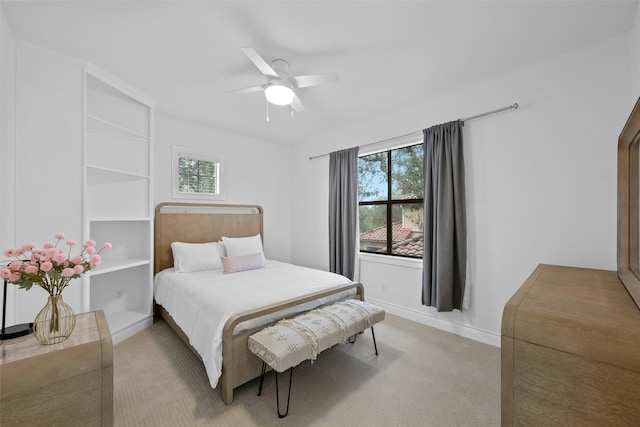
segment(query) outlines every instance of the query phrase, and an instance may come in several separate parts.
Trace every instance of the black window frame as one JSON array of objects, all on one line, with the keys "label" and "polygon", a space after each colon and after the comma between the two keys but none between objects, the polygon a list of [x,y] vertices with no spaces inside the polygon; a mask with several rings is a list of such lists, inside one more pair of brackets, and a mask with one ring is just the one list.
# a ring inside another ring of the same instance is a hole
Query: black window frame
[{"label": "black window frame", "polygon": [[[376,153],[364,154],[358,157],[365,157],[374,154],[383,153],[387,153],[387,200],[362,201],[358,200],[358,207],[363,206],[386,206],[386,252],[364,250],[360,248],[359,252],[373,254],[413,259],[422,259],[420,257],[393,253],[393,221],[392,223],[393,206],[397,205],[418,204],[424,206],[424,190],[421,196],[423,197],[412,199],[392,199],[392,189],[393,185],[392,178],[392,165],[393,159],[392,152],[398,150],[409,147],[420,145],[424,146],[423,142],[418,143],[410,144],[405,146],[393,148],[386,150],[380,151]],[[360,230],[359,232],[359,242],[360,240]]]}]

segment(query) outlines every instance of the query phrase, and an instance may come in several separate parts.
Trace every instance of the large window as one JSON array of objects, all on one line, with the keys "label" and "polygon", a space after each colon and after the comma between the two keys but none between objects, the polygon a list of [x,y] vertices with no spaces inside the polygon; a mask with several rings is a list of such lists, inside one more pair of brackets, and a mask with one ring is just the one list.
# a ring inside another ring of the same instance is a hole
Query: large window
[{"label": "large window", "polygon": [[359,221],[360,227],[360,251],[408,257],[422,258],[423,250],[423,143],[362,156],[358,160]]},{"label": "large window", "polygon": [[198,150],[188,149],[183,147],[173,146],[173,190],[172,195],[176,198],[203,198],[217,200],[223,200],[222,181],[222,156],[217,154],[203,152]]}]

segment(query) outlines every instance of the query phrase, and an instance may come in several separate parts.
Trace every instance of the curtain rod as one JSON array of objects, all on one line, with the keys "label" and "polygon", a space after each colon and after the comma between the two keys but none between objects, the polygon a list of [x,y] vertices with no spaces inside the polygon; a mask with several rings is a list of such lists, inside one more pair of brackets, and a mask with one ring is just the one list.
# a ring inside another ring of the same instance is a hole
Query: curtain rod
[{"label": "curtain rod", "polygon": [[[464,125],[464,122],[486,116],[498,113],[504,111],[518,108],[519,104],[517,103],[504,107],[482,113],[461,119],[459,119]],[[391,139],[398,139],[409,136],[418,132],[416,131],[396,137],[369,143],[359,146],[361,148],[381,143],[387,141]],[[327,156],[331,154],[329,153],[323,154],[309,157],[309,161],[317,158]]]}]

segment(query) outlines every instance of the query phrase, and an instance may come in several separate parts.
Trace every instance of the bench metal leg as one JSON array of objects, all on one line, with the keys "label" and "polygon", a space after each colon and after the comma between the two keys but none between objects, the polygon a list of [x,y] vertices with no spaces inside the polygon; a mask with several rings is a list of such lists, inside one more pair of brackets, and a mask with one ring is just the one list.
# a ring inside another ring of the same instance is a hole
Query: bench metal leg
[{"label": "bench metal leg", "polygon": [[290,399],[291,389],[293,371],[293,367],[289,368],[290,373],[290,377],[288,394],[287,401],[286,412],[282,415],[280,411],[279,397],[278,376],[278,372],[274,370],[275,371],[276,381],[276,388],[277,406],[277,410],[279,418],[283,418],[287,416],[288,415]]},{"label": "bench metal leg", "polygon": [[[292,381],[293,371],[293,367],[289,368],[290,374],[289,387],[287,399],[286,411],[283,415],[280,411],[279,395],[278,376],[278,372],[274,369],[276,381],[276,395],[277,411],[279,418],[283,418],[288,415],[290,399]],[[262,390],[264,379],[266,372],[266,368],[267,364],[263,361],[260,379],[259,385],[258,396],[260,396]]]},{"label": "bench metal leg", "polygon": [[[377,347],[373,326],[370,327],[372,334],[375,351],[375,355],[378,356],[378,352]],[[357,334],[350,337],[349,337],[348,341],[350,344],[354,344],[355,343],[357,338]],[[364,332],[359,332],[362,333]]]},{"label": "bench metal leg", "polygon": [[256,395],[260,396],[261,394],[262,389],[264,380],[264,378],[266,371],[266,362],[263,361],[262,366],[261,374],[260,378],[258,394]]},{"label": "bench metal leg", "polygon": [[375,352],[375,355],[378,356],[378,351],[375,336],[374,329],[372,325],[371,328],[371,329],[373,340]]}]

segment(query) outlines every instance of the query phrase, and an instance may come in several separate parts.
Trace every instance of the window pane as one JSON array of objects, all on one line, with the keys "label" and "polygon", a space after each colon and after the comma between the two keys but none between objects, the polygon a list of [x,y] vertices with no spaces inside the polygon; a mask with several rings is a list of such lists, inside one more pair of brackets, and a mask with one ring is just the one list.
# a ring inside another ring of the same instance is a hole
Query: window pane
[{"label": "window pane", "polygon": [[394,220],[392,230],[392,238],[393,242],[392,253],[396,255],[400,255],[421,258],[423,254],[423,226],[424,222],[423,215],[424,212],[422,203],[406,203],[404,204],[394,204],[392,210]]},{"label": "window pane", "polygon": [[359,201],[373,201],[386,200],[388,192],[387,170],[388,160],[388,152],[380,152],[358,158],[358,189]]},{"label": "window pane", "polygon": [[179,177],[178,180],[179,188],[179,192],[188,193],[201,193],[218,194],[218,163],[211,161],[199,160],[181,157],[178,160]]},{"label": "window pane", "polygon": [[391,151],[392,161],[391,181],[392,183],[392,200],[398,200],[419,199],[423,198],[423,143],[394,150]]},{"label": "window pane", "polygon": [[360,239],[360,248],[362,251],[386,253],[387,247],[387,236],[386,205],[375,205],[371,206],[359,206],[359,213]]}]

